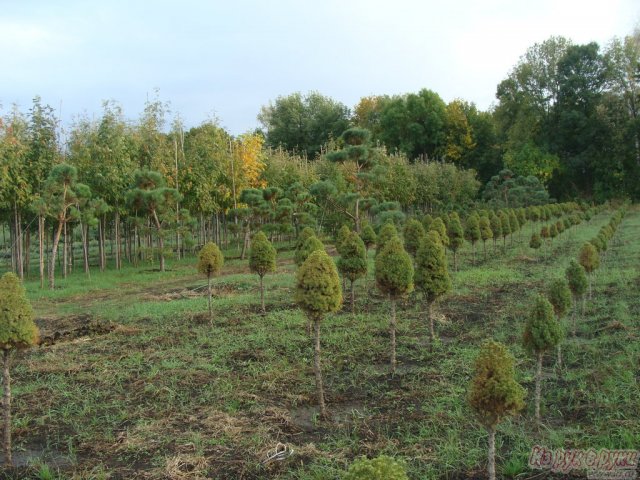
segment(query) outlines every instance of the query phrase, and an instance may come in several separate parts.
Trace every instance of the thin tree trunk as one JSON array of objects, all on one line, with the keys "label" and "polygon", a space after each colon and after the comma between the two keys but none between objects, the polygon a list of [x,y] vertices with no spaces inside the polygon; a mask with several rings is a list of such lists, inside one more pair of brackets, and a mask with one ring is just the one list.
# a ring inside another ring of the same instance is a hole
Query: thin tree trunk
[{"label": "thin tree trunk", "polygon": [[3,352],[3,396],[4,430],[3,444],[4,452],[4,464],[7,468],[13,466],[11,447],[11,386],[10,369],[11,351],[6,348]]},{"label": "thin tree trunk", "polygon": [[486,263],[487,259],[486,242],[487,241],[483,241],[484,260]]},{"label": "thin tree trunk", "polygon": [[49,273],[49,289],[54,290],[55,288],[55,268],[58,246],[59,242],[62,232],[64,221],[61,219],[59,219],[59,223],[54,235],[50,260]]},{"label": "thin tree trunk", "polygon": [[351,307],[351,311],[354,315],[355,313],[355,294],[354,281],[351,281],[350,290]]},{"label": "thin tree trunk", "polygon": [[495,461],[495,426],[488,429],[489,436],[488,443],[488,476],[489,480],[496,480]]},{"label": "thin tree trunk", "polygon": [[27,278],[29,278],[30,264],[30,258],[31,236],[29,227],[28,225],[25,229],[23,236],[24,240],[24,271]]},{"label": "thin tree trunk", "polygon": [[21,220],[17,205],[17,202],[14,202],[14,229],[15,237],[13,243],[15,254],[15,266],[19,277],[22,281],[24,278],[22,253],[22,249]]},{"label": "thin tree trunk", "polygon": [[67,278],[68,258],[68,230],[67,223],[65,221],[63,231],[63,278],[65,279]]},{"label": "thin tree trunk", "polygon": [[320,346],[320,318],[317,316],[313,318],[314,324],[315,337],[314,348],[314,370],[318,400],[318,404],[320,409],[320,418],[327,419],[327,413],[325,404],[323,383],[321,370],[320,353],[321,355]]},{"label": "thin tree trunk", "polygon": [[103,227],[101,219],[99,219],[98,222],[98,243],[99,263],[99,267],[101,272],[104,271],[104,250],[103,237],[102,230],[103,232]]},{"label": "thin tree trunk", "polygon": [[39,215],[38,220],[39,228],[38,226],[39,246],[39,261],[40,283],[41,289],[45,288],[44,287],[44,272],[45,268],[44,266],[45,262],[44,255],[44,234],[45,220],[43,215]]},{"label": "thin tree trunk", "polygon": [[391,370],[392,374],[395,374],[397,361],[396,360],[396,300],[391,297],[391,309],[390,330],[391,352],[390,358],[391,366]]},{"label": "thin tree trunk", "polygon": [[212,276],[208,275],[208,309],[209,315],[210,325],[213,326],[213,321],[212,300],[211,278],[211,277]]},{"label": "thin tree trunk", "polygon": [[431,302],[428,302],[428,310],[427,310],[429,322],[430,332],[430,343],[431,343],[430,347],[432,350],[435,339],[435,328],[433,314],[432,309],[433,311],[433,302],[429,301]]},{"label": "thin tree trunk", "polygon": [[264,299],[264,290],[263,279],[263,275],[259,275],[260,281],[260,290],[261,306],[261,310],[262,314],[266,314],[265,304]]},{"label": "thin tree trunk", "polygon": [[116,269],[120,270],[122,265],[121,258],[121,246],[120,219],[120,215],[118,211],[116,211],[114,221],[115,249],[115,257]]},{"label": "thin tree trunk", "polygon": [[535,418],[537,422],[540,422],[540,411],[541,393],[542,371],[542,365],[543,353],[538,351],[537,356],[536,378],[535,391]]}]

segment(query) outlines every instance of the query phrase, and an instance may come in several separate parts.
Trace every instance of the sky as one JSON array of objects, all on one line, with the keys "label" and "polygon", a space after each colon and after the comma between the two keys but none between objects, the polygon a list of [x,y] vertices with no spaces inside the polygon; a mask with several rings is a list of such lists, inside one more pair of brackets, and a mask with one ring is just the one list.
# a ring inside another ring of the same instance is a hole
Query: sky
[{"label": "sky", "polygon": [[598,42],[603,47],[614,37],[625,37],[640,25],[640,3],[636,0],[438,0],[264,0],[202,1],[84,0],[0,0],[0,104],[4,114],[15,104],[26,113],[37,94],[53,107],[65,126],[82,116],[99,118],[104,100],[117,100],[129,120],[137,120],[147,99],[157,98],[170,104],[169,120],[178,113],[188,128],[213,118],[235,135],[258,128],[257,114],[262,106],[294,92],[317,91],[352,108],[365,95],[414,93],[425,87],[436,92],[447,102],[459,98],[476,103],[479,108],[488,110],[495,101],[495,89],[530,46],[554,36],[564,36],[576,43]]}]

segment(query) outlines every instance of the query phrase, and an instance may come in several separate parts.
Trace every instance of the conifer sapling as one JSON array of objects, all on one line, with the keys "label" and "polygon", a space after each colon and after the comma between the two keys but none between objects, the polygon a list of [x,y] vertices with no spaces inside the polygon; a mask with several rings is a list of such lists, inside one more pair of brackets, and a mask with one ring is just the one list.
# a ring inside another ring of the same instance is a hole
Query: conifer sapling
[{"label": "conifer sapling", "polygon": [[198,272],[207,276],[208,298],[208,307],[210,323],[213,324],[212,298],[211,279],[214,276],[218,275],[224,263],[224,256],[216,244],[212,242],[208,242],[200,249],[198,264],[197,266]]},{"label": "conifer sapling", "polygon": [[259,275],[260,283],[261,312],[265,314],[264,289],[263,278],[268,273],[274,272],[276,268],[276,251],[272,244],[264,233],[260,230],[253,238],[250,249],[249,256],[249,266],[251,271]]}]

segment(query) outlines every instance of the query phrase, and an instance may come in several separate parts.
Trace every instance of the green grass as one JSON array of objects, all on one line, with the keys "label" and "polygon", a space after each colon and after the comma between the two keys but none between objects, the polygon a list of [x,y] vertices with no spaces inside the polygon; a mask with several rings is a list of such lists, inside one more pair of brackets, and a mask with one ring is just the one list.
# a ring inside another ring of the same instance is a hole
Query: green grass
[{"label": "green grass", "polygon": [[[528,235],[484,263],[480,247],[477,265],[472,265],[470,246],[459,253],[459,271],[453,273],[454,292],[440,303],[439,344],[430,352],[425,313],[416,294],[398,306],[398,375],[388,375],[388,302],[372,288],[372,273],[357,285],[357,315],[344,311],[327,318],[322,325],[323,368],[329,410],[333,412],[333,422],[319,422],[316,415],[311,342],[306,333],[306,320],[293,303],[294,280],[291,250],[279,254],[278,272],[265,278],[267,315],[259,315],[258,280],[241,260],[226,261],[222,276],[213,280],[215,325],[208,325],[206,296],[192,294],[207,283],[194,272],[195,258],[167,262],[170,270],[163,274],[144,267],[92,273],[90,282],[79,271],[60,281],[55,291],[40,290],[38,281],[26,283],[37,315],[54,326],[60,318],[86,314],[99,321],[118,325],[111,333],[68,340],[20,354],[14,369],[14,433],[16,448],[44,451],[44,466],[64,457],[66,463],[57,468],[34,467],[45,478],[130,478],[143,470],[150,478],[196,478],[195,473],[180,477],[175,469],[200,469],[213,478],[335,479],[356,456],[386,454],[405,458],[411,478],[476,478],[484,474],[487,435],[475,421],[465,399],[475,357],[482,341],[490,337],[507,343],[516,357],[518,378],[532,395],[534,363],[519,345],[531,293],[541,290],[548,279],[561,275],[582,244],[607,222],[611,213],[605,212],[561,236],[545,254],[528,249]],[[527,457],[534,443],[554,448],[636,448],[640,443],[638,379],[639,353],[640,213],[636,207],[625,217],[597,275],[595,294],[579,323],[577,338],[567,338],[564,348],[566,368],[561,379],[554,374],[552,355],[546,359],[543,392],[543,427],[534,425],[531,399],[523,415],[503,422],[497,436],[498,466],[505,477],[540,475],[527,469]],[[283,462],[263,463],[278,441],[289,445],[295,453]]]}]

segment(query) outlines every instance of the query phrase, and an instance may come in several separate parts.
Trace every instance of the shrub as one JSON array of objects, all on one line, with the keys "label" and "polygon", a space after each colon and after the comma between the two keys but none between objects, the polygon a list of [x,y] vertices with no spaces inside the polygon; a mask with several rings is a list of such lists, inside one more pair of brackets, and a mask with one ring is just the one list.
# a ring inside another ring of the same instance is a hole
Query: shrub
[{"label": "shrub", "polygon": [[265,274],[274,272],[276,268],[276,250],[263,232],[258,232],[253,238],[249,255],[249,266],[251,271],[259,275],[260,283],[261,310],[265,314],[264,291],[263,278]]},{"label": "shrub", "polygon": [[388,456],[380,456],[374,459],[370,459],[362,458],[354,461],[343,478],[343,480],[408,480],[404,464]]}]

